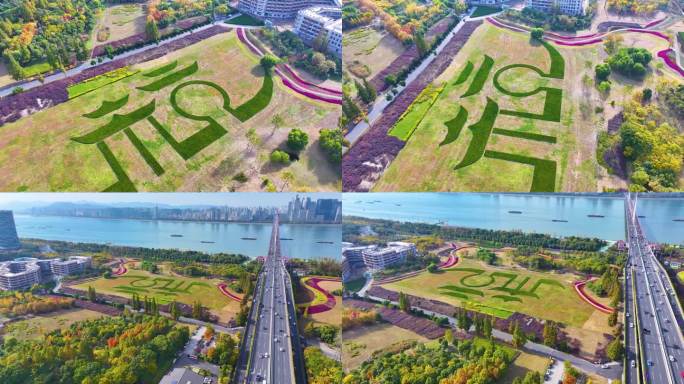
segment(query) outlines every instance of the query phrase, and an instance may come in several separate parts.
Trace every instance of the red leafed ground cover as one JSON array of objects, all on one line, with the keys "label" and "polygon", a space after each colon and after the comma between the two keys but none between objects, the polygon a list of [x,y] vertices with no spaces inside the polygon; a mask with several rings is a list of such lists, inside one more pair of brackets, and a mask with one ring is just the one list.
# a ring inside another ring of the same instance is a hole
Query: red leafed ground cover
[{"label": "red leafed ground cover", "polygon": [[242,298],[234,294],[228,290],[227,289],[227,284],[225,283],[219,283],[218,286],[219,291],[224,295],[235,301],[240,302],[242,302]]},{"label": "red leafed ground cover", "polygon": [[[322,101],[328,103],[342,105],[342,99],[341,92],[327,88],[317,86],[300,78],[288,65],[282,63],[275,66],[275,73],[279,75],[284,85],[295,92],[314,100]],[[239,40],[249,48],[254,53],[259,57],[265,54],[250,39],[243,28],[238,28],[237,33]]]},{"label": "red leafed ground cover", "polygon": [[333,278],[315,277],[311,277],[304,283],[309,287],[314,290],[318,291],[325,295],[327,300],[325,303],[312,306],[308,306],[308,314],[315,314],[325,312],[330,310],[335,307],[336,303],[335,297],[329,292],[320,287],[318,283],[325,281],[335,282],[339,282],[340,279]]},{"label": "red leafed ground cover", "polygon": [[587,280],[575,282],[574,287],[579,296],[585,301],[596,308],[598,310],[605,313],[610,313],[614,312],[614,309],[604,305],[598,302],[584,292],[584,288],[587,282],[597,279],[596,278],[592,278]]}]

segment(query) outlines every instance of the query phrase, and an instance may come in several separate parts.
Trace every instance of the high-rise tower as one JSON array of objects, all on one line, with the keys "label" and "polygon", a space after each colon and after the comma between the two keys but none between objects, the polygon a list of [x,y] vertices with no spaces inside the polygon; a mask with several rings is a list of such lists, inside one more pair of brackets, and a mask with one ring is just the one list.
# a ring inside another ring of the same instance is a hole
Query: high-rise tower
[{"label": "high-rise tower", "polygon": [[21,245],[18,238],[12,211],[4,210],[0,210],[0,250],[12,250],[19,249]]}]

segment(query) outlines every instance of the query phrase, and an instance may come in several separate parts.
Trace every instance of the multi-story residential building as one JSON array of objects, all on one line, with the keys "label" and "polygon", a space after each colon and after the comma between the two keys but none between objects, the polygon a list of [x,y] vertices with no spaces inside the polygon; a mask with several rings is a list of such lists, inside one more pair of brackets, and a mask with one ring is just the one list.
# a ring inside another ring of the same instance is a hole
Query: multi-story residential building
[{"label": "multi-story residential building", "polygon": [[83,256],[72,256],[65,260],[56,259],[18,258],[12,261],[4,262],[0,262],[0,290],[14,290],[27,289],[34,285],[52,280],[55,276],[59,277],[82,272],[91,265],[91,258]]},{"label": "multi-story residential building", "polygon": [[572,15],[579,15],[584,13],[585,0],[526,0],[526,6],[532,8],[547,12],[555,8],[556,8],[561,12],[565,14]]},{"label": "multi-story residential building", "polygon": [[327,51],[339,57],[342,55],[342,12],[340,7],[311,7],[299,11],[295,20],[294,31],[305,43],[310,44],[320,36],[324,37],[327,44]]},{"label": "multi-story residential building", "polygon": [[7,250],[14,250],[18,249],[22,246],[19,241],[14,221],[13,212],[6,210],[2,210],[0,213],[0,251]]},{"label": "multi-story residential building", "polygon": [[58,259],[54,259],[51,263],[51,270],[54,275],[59,276],[65,276],[73,274],[81,273],[91,266],[91,258],[83,256],[72,256],[65,260]]},{"label": "multi-story residential building", "polygon": [[362,255],[365,266],[369,271],[374,272],[382,270],[390,266],[403,263],[409,255],[410,256],[415,255],[416,251],[415,244],[403,242],[391,242],[384,248],[371,248],[362,251]]},{"label": "multi-story residential building", "polygon": [[296,17],[298,11],[302,9],[314,6],[336,6],[341,8],[341,0],[239,0],[237,7],[239,11],[261,19],[274,20],[281,20],[292,19]]},{"label": "multi-story residential building", "polygon": [[492,6],[499,6],[503,4],[503,0],[469,0],[467,1],[468,5],[472,5],[477,6],[477,5]]},{"label": "multi-story residential building", "polygon": [[0,290],[20,290],[30,288],[32,285],[41,283],[41,267],[36,263],[27,258],[23,260],[0,263]]}]

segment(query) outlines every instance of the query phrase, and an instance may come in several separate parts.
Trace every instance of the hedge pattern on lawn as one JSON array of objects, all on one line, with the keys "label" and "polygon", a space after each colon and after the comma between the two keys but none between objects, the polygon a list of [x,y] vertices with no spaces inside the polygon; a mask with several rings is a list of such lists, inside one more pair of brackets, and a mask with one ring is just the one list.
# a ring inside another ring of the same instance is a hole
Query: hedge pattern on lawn
[{"label": "hedge pattern on lawn", "polygon": [[97,118],[102,117],[126,105],[129,99],[129,95],[128,94],[123,97],[114,101],[108,101],[106,100],[102,102],[101,106],[97,109],[91,112],[82,115],[82,116],[93,119]]},{"label": "hedge pattern on lawn", "polygon": [[471,61],[467,61],[466,65],[460,73],[457,79],[454,83],[454,85],[459,85],[463,83],[468,79],[474,68],[474,66],[472,62]]},{"label": "hedge pattern on lawn", "polygon": [[441,93],[444,89],[444,85],[436,88],[431,84],[425,88],[407,109],[394,126],[387,134],[399,138],[400,140],[407,141],[411,136],[417,127],[423,119]]},{"label": "hedge pattern on lawn", "polygon": [[540,134],[525,132],[509,130],[510,129],[494,128],[492,133],[513,137],[521,138],[529,140],[551,143],[556,143],[557,141],[556,137]]},{"label": "hedge pattern on lawn", "polygon": [[455,118],[444,123],[447,127],[447,134],[444,139],[439,145],[441,146],[452,143],[454,141],[458,138],[467,120],[468,116],[468,111],[461,105]]},{"label": "hedge pattern on lawn", "polygon": [[16,95],[0,98],[0,125],[15,121],[25,116],[27,111],[31,114],[65,102],[69,99],[67,87],[96,76],[119,68],[163,57],[169,53],[202,41],[212,36],[230,31],[230,28],[220,25],[215,25],[204,30],[187,35],[159,46],[149,48],[143,51],[86,69],[75,75],[41,85]]},{"label": "hedge pattern on lawn", "polygon": [[231,113],[242,122],[245,122],[263,110],[269,105],[273,95],[273,82],[272,75],[268,74],[265,74],[262,86],[256,94],[251,99],[234,109],[228,107]]},{"label": "hedge pattern on lawn", "polygon": [[109,123],[91,132],[79,137],[70,138],[72,140],[84,144],[94,144],[100,142],[110,136],[139,121],[144,119],[152,114],[155,109],[155,102],[153,99],[151,102],[144,106],[125,115],[115,114]]},{"label": "hedge pattern on lawn", "polygon": [[475,75],[475,76],[468,89],[461,97],[462,98],[468,97],[479,93],[482,89],[494,65],[494,61],[489,55],[485,55],[483,61]]},{"label": "hedge pattern on lawn", "polygon": [[157,91],[197,72],[199,68],[197,61],[190,65],[184,68],[170,74],[162,78],[144,86],[137,87],[137,89],[145,91]]},{"label": "hedge pattern on lawn", "polygon": [[[459,280],[460,285],[449,284],[438,287],[441,291],[439,293],[468,300],[472,296],[486,297],[485,291],[503,292],[507,295],[497,294],[491,297],[506,301],[522,301],[521,297],[526,297],[540,299],[541,297],[535,292],[543,285],[548,285],[564,289],[566,288],[563,284],[555,280],[543,278],[539,278],[530,288],[524,289],[526,285],[530,282],[531,277],[527,276],[517,281],[520,275],[516,273],[496,272],[492,272],[487,274],[484,270],[471,268],[453,268],[452,271],[466,272]],[[502,284],[496,280],[497,277],[502,277],[507,280]]]},{"label": "hedge pattern on lawn", "polygon": [[143,76],[150,77],[155,77],[166,73],[176,68],[178,64],[178,60],[174,60],[174,61],[170,63],[147,72],[143,73]]},{"label": "hedge pattern on lawn", "polygon": [[118,181],[103,191],[104,192],[137,192],[137,190],[132,182],[108,146],[105,142],[98,142],[97,147],[103,155],[105,159],[114,173]]},{"label": "hedge pattern on lawn", "polygon": [[556,166],[556,161],[541,159],[520,155],[511,154],[487,150],[483,156],[490,158],[508,161],[511,161],[533,166],[534,170],[533,179],[530,192],[555,192]]},{"label": "hedge pattern on lawn", "polygon": [[128,67],[123,67],[94,77],[73,85],[67,87],[68,98],[72,99],[87,93],[91,92],[108,85],[134,75],[140,71],[136,70],[132,70]]},{"label": "hedge pattern on lawn", "polygon": [[492,131],[494,123],[498,115],[499,107],[497,103],[491,99],[487,97],[487,103],[479,121],[467,127],[472,131],[472,138],[465,155],[459,164],[455,166],[455,170],[465,167],[474,163],[481,159],[485,151],[486,146]]},{"label": "hedge pattern on lawn", "polygon": [[224,136],[227,132],[222,126],[213,120],[205,127],[199,131],[179,143],[168,130],[154,117],[151,115],[148,119],[153,126],[184,160],[188,160],[222,136]]},{"label": "hedge pattern on lawn", "polygon": [[157,176],[161,176],[165,171],[162,166],[158,163],[154,157],[130,128],[125,128],[124,132],[131,142],[139,152],[145,161],[150,167]]},{"label": "hedge pattern on lawn", "polygon": [[562,99],[562,89],[554,88],[546,88],[546,95],[543,112],[539,114],[521,111],[516,111],[503,109],[499,112],[504,115],[516,116],[526,118],[555,122],[560,122],[561,117]]}]

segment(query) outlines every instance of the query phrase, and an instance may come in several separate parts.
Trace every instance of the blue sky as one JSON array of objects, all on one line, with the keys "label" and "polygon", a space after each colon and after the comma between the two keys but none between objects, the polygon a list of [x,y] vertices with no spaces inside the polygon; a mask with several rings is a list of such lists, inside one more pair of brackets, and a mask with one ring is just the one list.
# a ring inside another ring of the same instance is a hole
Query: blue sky
[{"label": "blue sky", "polygon": [[[106,204],[111,203],[151,203],[175,205],[211,205],[246,206],[250,207],[259,206],[282,206],[294,199],[297,193],[282,193],[251,192],[247,193],[6,193],[0,194],[0,206],[6,207],[19,203],[23,205],[30,203],[36,203],[43,205],[55,202],[89,202]],[[341,199],[341,193],[298,193],[302,197],[310,196],[312,199],[329,198]]]}]

